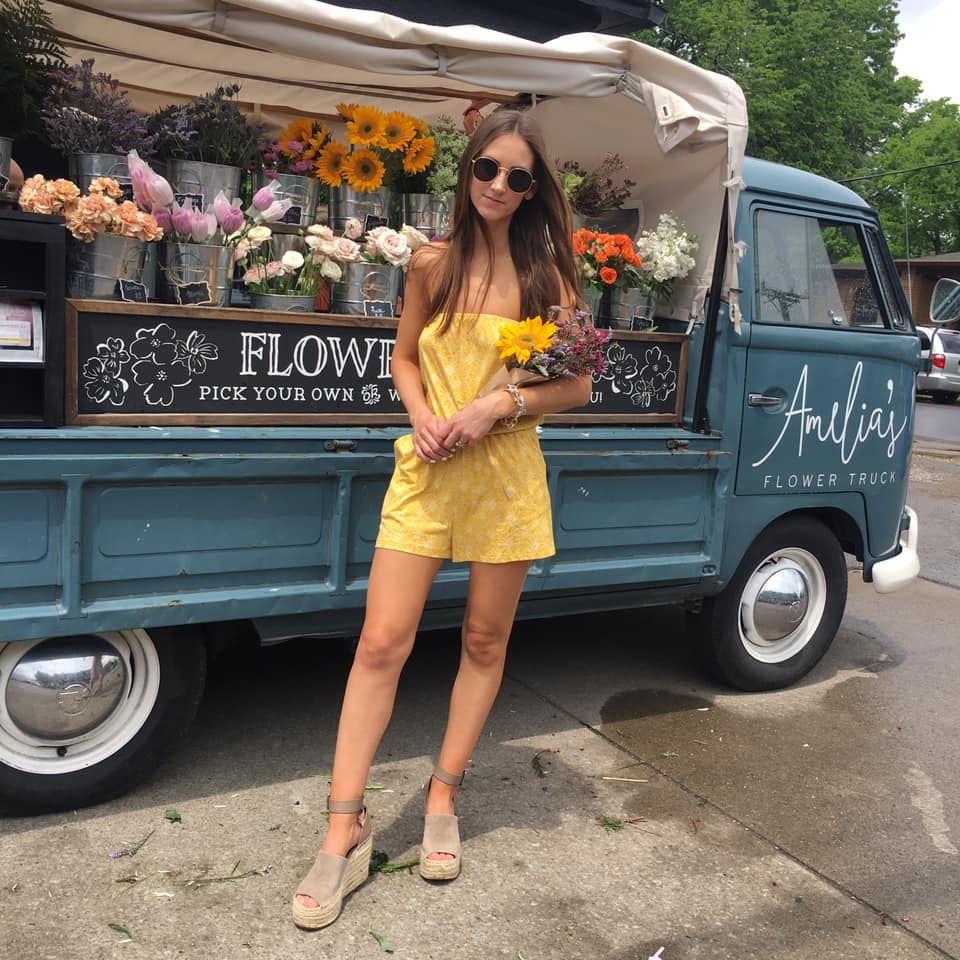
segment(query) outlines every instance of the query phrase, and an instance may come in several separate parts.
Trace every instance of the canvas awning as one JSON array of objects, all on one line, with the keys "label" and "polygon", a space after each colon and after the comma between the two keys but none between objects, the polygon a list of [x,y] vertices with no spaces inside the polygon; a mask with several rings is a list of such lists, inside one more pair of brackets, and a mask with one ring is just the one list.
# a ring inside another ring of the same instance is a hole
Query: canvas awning
[{"label": "canvas awning", "polygon": [[[444,114],[459,117],[472,98],[505,102],[532,97],[553,155],[592,167],[608,152],[616,152],[627,162],[629,178],[637,182],[630,204],[642,207],[644,228],[655,226],[660,212],[673,209],[702,240],[695,273],[676,289],[674,306],[678,315],[699,314],[709,284],[723,200],[731,204],[731,232],[747,134],[747,115],[742,90],[731,80],[629,39],[595,34],[573,34],[540,44],[476,26],[432,27],[384,14],[308,0],[99,0],[95,3],[45,2],[73,62],[93,57],[97,71],[110,73],[129,89],[137,106],[148,110],[198,95],[223,82],[239,82],[243,107],[277,128],[294,115],[336,118],[335,104],[345,100],[409,112],[428,121]],[[737,288],[735,259],[730,255],[725,287]]]}]

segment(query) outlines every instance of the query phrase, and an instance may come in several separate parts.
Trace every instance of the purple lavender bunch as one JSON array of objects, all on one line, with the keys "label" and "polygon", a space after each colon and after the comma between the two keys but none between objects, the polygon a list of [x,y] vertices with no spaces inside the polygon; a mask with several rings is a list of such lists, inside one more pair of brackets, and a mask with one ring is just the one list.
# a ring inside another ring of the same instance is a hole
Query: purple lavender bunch
[{"label": "purple lavender bunch", "polygon": [[154,154],[154,138],[148,134],[144,118],[130,105],[128,93],[119,87],[119,82],[106,73],[93,73],[94,60],[90,59],[58,72],[54,86],[44,102],[42,117],[51,145],[67,156],[79,153],[109,153],[126,154],[134,148],[143,157]]},{"label": "purple lavender bunch", "polygon": [[608,210],[619,209],[628,197],[636,183],[625,178],[621,186],[616,186],[614,178],[627,167],[618,154],[609,152],[596,170],[588,171],[575,161],[567,161],[558,167],[558,173],[567,198],[575,211],[586,216],[595,216]]},{"label": "purple lavender bunch", "polygon": [[558,328],[551,345],[542,353],[538,367],[544,375],[551,379],[563,376],[602,375],[606,370],[605,345],[610,337],[609,331],[596,329],[590,322],[589,314],[578,310],[574,319],[552,315],[551,320]]}]

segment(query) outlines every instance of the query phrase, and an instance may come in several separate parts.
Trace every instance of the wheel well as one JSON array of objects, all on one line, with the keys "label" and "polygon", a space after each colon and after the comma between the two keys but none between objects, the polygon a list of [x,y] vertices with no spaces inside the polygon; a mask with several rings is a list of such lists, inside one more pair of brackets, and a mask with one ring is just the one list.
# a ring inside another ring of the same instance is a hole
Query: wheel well
[{"label": "wheel well", "polygon": [[831,530],[839,542],[844,552],[855,556],[858,560],[863,561],[864,556],[863,537],[857,524],[849,514],[837,508],[814,508],[803,510],[796,510],[784,515],[786,517],[798,516],[807,517],[814,516]]}]

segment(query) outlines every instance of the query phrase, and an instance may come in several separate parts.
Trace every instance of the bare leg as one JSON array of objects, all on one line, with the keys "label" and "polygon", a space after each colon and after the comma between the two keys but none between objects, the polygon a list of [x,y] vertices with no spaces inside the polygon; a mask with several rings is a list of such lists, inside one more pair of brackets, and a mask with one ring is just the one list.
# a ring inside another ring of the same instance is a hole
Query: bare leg
[{"label": "bare leg", "polygon": [[[529,565],[528,561],[499,564],[472,563],[468,599],[463,626],[461,660],[451,697],[447,726],[438,761],[442,768],[456,775],[463,771],[474,749],[501,685],[507,646],[519,598]],[[453,814],[456,788],[431,778],[426,808],[428,814]],[[428,859],[450,859],[449,854],[431,853]]]},{"label": "bare leg", "polygon": [[[348,800],[362,797],[374,755],[391,716],[400,672],[411,651],[428,592],[442,561],[386,549],[376,549],[371,567],[365,619],[341,708],[330,794],[333,800]],[[323,850],[342,856],[354,845],[359,834],[358,817],[354,814],[330,814],[328,830],[322,845]],[[312,898],[301,895],[299,899],[307,907],[317,906]]]}]

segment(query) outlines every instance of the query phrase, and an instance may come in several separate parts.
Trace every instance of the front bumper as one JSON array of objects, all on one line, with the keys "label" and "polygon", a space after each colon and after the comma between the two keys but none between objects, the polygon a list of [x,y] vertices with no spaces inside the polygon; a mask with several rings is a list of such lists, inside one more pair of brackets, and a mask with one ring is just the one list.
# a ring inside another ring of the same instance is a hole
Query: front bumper
[{"label": "front bumper", "polygon": [[894,556],[874,563],[871,571],[873,586],[878,593],[890,593],[900,589],[913,581],[919,573],[918,538],[918,520],[916,512],[908,506],[904,506],[904,513],[908,521],[907,528],[901,531],[900,542],[900,551]]}]

